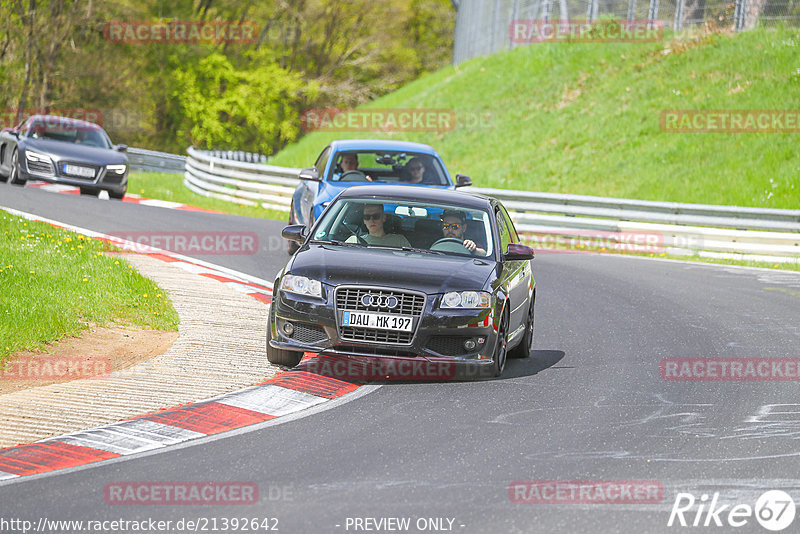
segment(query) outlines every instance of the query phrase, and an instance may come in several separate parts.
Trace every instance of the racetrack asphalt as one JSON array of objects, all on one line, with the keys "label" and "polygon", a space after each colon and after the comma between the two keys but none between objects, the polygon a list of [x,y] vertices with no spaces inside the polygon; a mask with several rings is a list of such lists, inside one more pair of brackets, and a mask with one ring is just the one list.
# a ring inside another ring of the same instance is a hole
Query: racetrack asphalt
[{"label": "racetrack asphalt", "polygon": [[[800,338],[800,274],[615,256],[549,253],[534,259],[537,297],[535,349],[528,360],[511,360],[502,379],[477,382],[388,384],[345,405],[275,425],[266,424],[108,463],[0,486],[0,518],[96,519],[277,518],[280,532],[352,532],[367,519],[410,518],[409,533],[434,524],[419,519],[443,518],[441,525],[458,532],[670,532],[682,527],[666,525],[680,492],[728,506],[719,516],[725,527],[701,526],[691,530],[727,532],[731,504],[754,505],[765,490],[781,489],[800,504],[799,455],[800,406],[797,380],[683,381],[662,378],[662,361],[671,358],[797,358]],[[100,231],[248,231],[260,236],[257,254],[204,256],[208,260],[270,281],[287,259],[279,233],[283,222],[163,210],[0,185],[0,204]],[[261,497],[250,505],[114,505],[103,496],[106,485],[126,481],[239,481],[257,484]],[[658,502],[579,502],[565,498],[554,504],[515,502],[513,491],[519,481],[559,481],[648,482],[664,489]],[[752,515],[737,532],[764,531]],[[685,519],[693,522],[697,505]]]}]

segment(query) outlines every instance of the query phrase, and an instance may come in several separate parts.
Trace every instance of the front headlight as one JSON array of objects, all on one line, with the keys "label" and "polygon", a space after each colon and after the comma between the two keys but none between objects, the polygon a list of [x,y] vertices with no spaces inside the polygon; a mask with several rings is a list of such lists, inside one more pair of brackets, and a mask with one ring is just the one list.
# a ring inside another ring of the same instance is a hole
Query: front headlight
[{"label": "front headlight", "polygon": [[51,159],[46,155],[35,152],[29,150],[25,150],[26,160],[33,162],[40,162],[51,163]]},{"label": "front headlight", "polygon": [[441,308],[454,309],[476,309],[489,308],[491,301],[491,294],[483,291],[463,291],[461,292],[449,292],[444,294],[440,306]]},{"label": "front headlight", "polygon": [[322,296],[321,284],[319,281],[302,276],[288,274],[283,277],[281,285],[281,290],[303,295],[321,298]]},{"label": "front headlight", "polygon": [[124,174],[127,168],[127,165],[123,164],[117,164],[113,165],[108,165],[106,166],[107,170],[108,173],[123,174]]}]

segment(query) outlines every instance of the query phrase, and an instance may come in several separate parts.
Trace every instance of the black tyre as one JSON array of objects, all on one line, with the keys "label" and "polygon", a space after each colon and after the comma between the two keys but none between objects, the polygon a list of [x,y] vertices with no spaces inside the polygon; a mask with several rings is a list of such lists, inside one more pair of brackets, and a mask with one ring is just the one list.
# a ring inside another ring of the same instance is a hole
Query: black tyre
[{"label": "black tyre", "polygon": [[267,358],[270,363],[290,367],[294,367],[298,365],[303,356],[303,352],[294,351],[274,348],[270,345],[272,325],[272,307],[270,306],[267,325],[266,346]]},{"label": "black tyre", "polygon": [[499,378],[502,374],[506,364],[507,354],[508,314],[504,312],[497,334],[497,340],[493,356],[494,366],[494,376]]},{"label": "black tyre", "polygon": [[120,192],[116,192],[108,190],[108,194],[110,199],[117,200],[122,200],[126,192],[124,191]]},{"label": "black tyre", "polygon": [[81,187],[80,188],[80,195],[93,196],[97,196],[99,192],[99,191],[93,188]]},{"label": "black tyre", "polygon": [[535,294],[535,289],[532,295],[524,334],[523,338],[517,346],[509,352],[509,358],[528,358],[533,348],[534,334],[534,316]]},{"label": "black tyre", "polygon": [[15,150],[12,154],[11,167],[11,171],[8,180],[10,184],[22,186],[26,184],[27,180],[22,178],[19,169],[18,155],[18,151]]}]

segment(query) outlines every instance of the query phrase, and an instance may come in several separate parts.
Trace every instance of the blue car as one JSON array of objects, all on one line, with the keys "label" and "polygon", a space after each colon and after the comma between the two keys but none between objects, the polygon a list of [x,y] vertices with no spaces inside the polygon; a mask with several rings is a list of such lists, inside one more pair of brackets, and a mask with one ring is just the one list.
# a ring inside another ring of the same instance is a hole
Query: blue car
[{"label": "blue car", "polygon": [[[330,143],[321,153],[313,167],[301,171],[299,175],[300,182],[292,198],[289,220],[289,224],[300,224],[310,228],[328,205],[341,191],[353,186],[385,183],[453,190],[458,187],[471,185],[470,177],[458,174],[454,182],[440,157],[433,148],[428,145],[410,142],[382,140],[341,140]],[[288,241],[288,252],[293,255],[299,247],[298,242]]]}]

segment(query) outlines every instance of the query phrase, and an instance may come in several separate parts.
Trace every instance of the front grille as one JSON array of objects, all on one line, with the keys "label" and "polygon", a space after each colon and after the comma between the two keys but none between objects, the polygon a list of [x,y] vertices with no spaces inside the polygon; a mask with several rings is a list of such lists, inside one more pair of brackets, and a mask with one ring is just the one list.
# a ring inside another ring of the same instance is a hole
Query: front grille
[{"label": "front grille", "polygon": [[413,337],[413,332],[399,332],[358,327],[345,326],[341,328],[341,335],[342,339],[357,341],[362,341],[383,343],[410,344]]},{"label": "front grille", "polygon": [[[421,294],[392,290],[363,287],[346,287],[337,289],[336,296],[336,305],[339,310],[364,311],[378,312],[390,314],[420,316],[423,310],[425,301],[425,296]],[[398,299],[398,304],[393,309],[374,307],[369,307],[364,305],[361,300],[367,294],[374,295],[380,297],[394,297]]]},{"label": "front grille", "polygon": [[[336,302],[337,312],[341,321],[341,311],[363,311],[393,315],[421,317],[425,304],[425,294],[382,288],[360,286],[358,287],[339,287],[336,291]],[[406,345],[411,344],[415,332],[401,332],[360,327],[344,326],[339,325],[341,340]],[[368,306],[362,302],[362,298],[367,294],[372,295],[385,302],[391,296],[398,302],[394,307]]]},{"label": "front grille", "polygon": [[321,326],[315,325],[301,324],[293,323],[294,327],[294,333],[293,331],[292,339],[300,343],[307,344],[314,344],[328,339],[326,332]]},{"label": "front grille", "polygon": [[54,170],[53,166],[51,162],[39,161],[35,161],[28,159],[27,161],[28,171],[35,174],[49,176],[54,176]]}]

